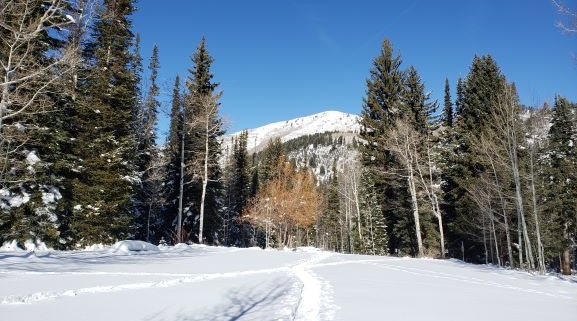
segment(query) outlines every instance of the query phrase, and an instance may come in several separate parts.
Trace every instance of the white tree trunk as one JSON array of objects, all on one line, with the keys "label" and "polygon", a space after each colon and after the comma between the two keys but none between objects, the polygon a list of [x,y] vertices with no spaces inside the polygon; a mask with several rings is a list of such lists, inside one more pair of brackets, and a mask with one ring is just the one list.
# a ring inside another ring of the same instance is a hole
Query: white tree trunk
[{"label": "white tree trunk", "polygon": [[205,123],[205,145],[203,169],[202,189],[200,209],[199,226],[199,243],[202,244],[204,243],[203,236],[203,232],[204,214],[206,193],[208,181],[208,167],[209,145],[209,127],[210,123],[209,120],[210,118],[208,114]]},{"label": "white tree trunk", "polygon": [[534,179],[534,172],[533,153],[531,150],[530,159],[530,178],[531,182],[530,184],[532,196],[533,216],[535,225],[535,229],[537,245],[538,257],[537,255],[538,261],[538,269],[541,274],[544,274],[545,270],[544,253],[543,245],[542,243],[540,229],[540,224],[538,216],[537,199],[535,188]]},{"label": "white tree trunk", "polygon": [[408,180],[409,188],[411,196],[413,211],[413,215],[415,226],[415,231],[417,239],[418,249],[418,257],[424,256],[423,246],[421,234],[420,220],[419,215],[419,210],[417,197],[416,188],[414,180],[414,176],[412,164],[409,167],[409,173]]},{"label": "white tree trunk", "polygon": [[185,136],[184,129],[181,137],[180,162],[180,168],[179,191],[179,204],[178,211],[177,234],[177,243],[183,242],[182,229],[183,207],[183,202],[184,180],[184,170],[185,166],[184,161],[184,140]]}]

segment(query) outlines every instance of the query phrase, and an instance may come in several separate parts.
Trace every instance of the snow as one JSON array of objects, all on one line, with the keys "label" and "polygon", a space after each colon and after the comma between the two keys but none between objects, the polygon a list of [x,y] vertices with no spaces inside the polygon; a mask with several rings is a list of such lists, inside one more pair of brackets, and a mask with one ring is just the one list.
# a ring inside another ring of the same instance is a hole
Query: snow
[{"label": "snow", "polygon": [[217,320],[428,320],[537,320],[541,319],[574,320],[577,313],[577,280],[563,280],[556,276],[541,276],[489,266],[474,266],[454,260],[417,259],[337,254],[312,248],[288,249],[284,251],[215,247],[180,244],[176,246],[157,246],[139,241],[122,241],[111,247],[99,245],[83,251],[47,251],[36,248],[35,252],[12,251],[5,245],[0,250],[0,316],[3,321],[20,320],[155,320]]},{"label": "snow", "polygon": [[148,252],[146,251],[158,252],[159,248],[152,244],[143,241],[131,240],[125,241],[120,241],[116,243],[111,247],[110,251],[114,253],[119,253],[128,254],[132,252]]},{"label": "snow", "polygon": [[51,186],[48,192],[42,191],[42,196],[43,204],[48,205],[54,203],[58,200],[62,198],[62,196],[58,188]]},{"label": "snow", "polygon": [[[247,143],[249,151],[260,151],[271,139],[279,137],[283,142],[303,136],[327,132],[345,132],[358,133],[360,129],[359,116],[337,111],[326,111],[309,116],[283,121],[273,123],[260,127],[252,129],[248,129],[248,136]],[[230,145],[230,137],[236,137],[240,135],[240,132],[223,137],[223,149]]]},{"label": "snow", "polygon": [[39,162],[40,162],[40,158],[37,156],[35,151],[32,151],[28,153],[26,157],[26,163],[30,165],[34,165]]}]

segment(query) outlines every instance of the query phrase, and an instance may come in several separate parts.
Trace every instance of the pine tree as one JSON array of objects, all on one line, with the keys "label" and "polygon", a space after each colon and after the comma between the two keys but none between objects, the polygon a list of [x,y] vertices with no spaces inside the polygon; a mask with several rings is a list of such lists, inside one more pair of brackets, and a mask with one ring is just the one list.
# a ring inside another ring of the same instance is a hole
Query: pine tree
[{"label": "pine tree", "polygon": [[455,106],[456,108],[453,119],[454,117],[455,119],[455,115],[461,115],[462,113],[464,102],[463,103],[464,87],[464,83],[461,77],[459,77],[458,80],[456,90],[456,95]]},{"label": "pine tree", "polygon": [[248,246],[248,242],[250,238],[249,230],[245,223],[241,222],[239,219],[248,202],[250,187],[249,166],[247,148],[248,131],[243,131],[233,143],[233,149],[229,166],[229,178],[227,183],[228,217],[226,217],[228,229],[224,232],[227,236],[227,245]]},{"label": "pine tree", "polygon": [[71,227],[76,236],[77,244],[109,243],[132,236],[133,230],[133,218],[130,211],[130,203],[137,177],[133,160],[134,144],[134,122],[138,105],[138,78],[133,69],[133,56],[129,49],[134,42],[129,17],[134,10],[133,0],[108,0],[103,2],[103,7],[93,26],[92,36],[84,51],[86,69],[81,73],[80,90],[74,122],[75,137],[74,147],[77,164],[74,169],[78,174],[73,182],[72,193],[74,208]]},{"label": "pine tree", "polygon": [[[376,188],[370,185],[372,182],[371,178],[367,176],[367,172],[363,172],[361,176],[360,206],[361,210],[360,216],[361,222],[361,227],[363,230],[363,248],[366,254],[377,255],[387,255],[390,253],[389,248],[389,239],[387,230],[388,230],[385,218],[382,214],[382,206],[380,202],[380,198],[376,193]],[[394,249],[393,251],[398,254],[398,249]]]},{"label": "pine tree", "polygon": [[453,125],[453,106],[450,93],[450,88],[448,79],[446,77],[445,81],[444,98],[443,120],[443,125],[448,128],[452,127]]},{"label": "pine tree", "polygon": [[165,151],[166,163],[165,176],[163,185],[164,187],[163,193],[165,202],[163,217],[164,222],[163,229],[164,236],[169,240],[177,243],[183,241],[181,233],[182,221],[182,206],[180,202],[181,198],[181,188],[184,188],[181,179],[184,169],[182,165],[182,149],[183,126],[182,103],[180,79],[177,74],[174,84],[172,94],[170,120],[170,128],[167,138]]},{"label": "pine tree", "polygon": [[[318,228],[320,236],[319,237],[319,245],[328,250],[337,251],[343,251],[344,249],[340,248],[342,241],[340,237],[340,227],[338,223],[341,210],[341,203],[339,195],[339,189],[338,174],[336,168],[336,162],[334,162],[332,167],[331,176],[324,189],[325,198],[326,200],[326,207],[319,219],[319,224]],[[356,245],[360,247],[357,243]]]},{"label": "pine tree", "polygon": [[156,137],[157,115],[160,104],[158,97],[160,90],[157,83],[158,73],[160,66],[159,60],[158,47],[154,45],[148,68],[149,72],[149,87],[147,91],[136,120],[137,150],[135,155],[136,159],[137,171],[140,177],[140,183],[137,189],[137,193],[134,199],[136,204],[135,214],[138,234],[137,238],[149,241],[153,240],[158,240],[160,236],[156,230],[162,225],[159,212],[163,201],[159,194],[161,190],[161,178],[163,171],[163,161],[158,147],[156,144]]},{"label": "pine tree", "polygon": [[184,100],[184,107],[183,112],[185,131],[184,143],[185,147],[185,157],[190,183],[184,193],[185,197],[185,203],[195,220],[189,228],[199,231],[197,238],[199,243],[204,243],[206,238],[209,243],[219,243],[218,234],[221,228],[220,210],[223,194],[222,174],[219,162],[220,154],[220,138],[224,133],[222,121],[219,114],[219,105],[218,100],[222,93],[215,92],[219,83],[212,82],[213,75],[211,71],[211,67],[213,60],[206,47],[206,42],[203,38],[192,57],[193,68],[189,70],[190,74],[186,83],[187,93]]},{"label": "pine tree", "polygon": [[575,115],[575,108],[566,98],[556,97],[552,122],[549,132],[549,154],[550,164],[546,171],[546,184],[547,198],[546,205],[548,217],[545,218],[549,226],[549,243],[552,251],[556,252],[561,259],[561,272],[567,275],[571,274],[571,247],[577,234],[577,152],[574,145],[577,134]]},{"label": "pine tree", "polygon": [[[405,73],[400,69],[401,57],[394,55],[392,45],[388,40],[384,40],[380,54],[373,60],[373,66],[370,70],[370,76],[367,80],[367,90],[361,114],[361,128],[360,137],[366,142],[359,146],[361,157],[361,163],[366,173],[364,184],[375,189],[374,191],[367,191],[367,194],[375,195],[378,199],[377,203],[381,204],[382,215],[387,218],[396,216],[405,217],[410,216],[406,209],[410,207],[404,182],[393,175],[387,175],[396,166],[397,162],[392,154],[385,149],[386,132],[396,121],[403,111],[403,96],[405,88]],[[397,248],[401,245],[398,239],[390,239],[390,248]]]},{"label": "pine tree", "polygon": [[[480,57],[475,56],[465,81],[457,84],[456,114],[454,120],[454,126],[452,138],[453,149],[449,156],[447,167],[445,190],[447,203],[444,210],[448,213],[447,221],[452,233],[449,237],[453,240],[452,244],[459,247],[450,250],[460,253],[461,240],[467,239],[471,245],[467,253],[472,256],[483,257],[482,231],[480,225],[474,220],[478,218],[478,207],[469,195],[467,191],[486,170],[484,163],[473,147],[477,138],[486,131],[499,105],[499,99],[505,96],[505,79],[495,61],[490,55]],[[470,235],[481,235],[477,240],[472,240]]]}]

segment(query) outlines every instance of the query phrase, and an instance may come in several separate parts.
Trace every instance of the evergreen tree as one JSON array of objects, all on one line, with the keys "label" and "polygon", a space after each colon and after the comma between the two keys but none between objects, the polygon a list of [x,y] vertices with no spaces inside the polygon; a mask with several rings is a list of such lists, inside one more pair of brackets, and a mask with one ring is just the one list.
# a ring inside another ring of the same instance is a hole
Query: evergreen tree
[{"label": "evergreen tree", "polygon": [[246,224],[240,221],[239,219],[248,201],[250,184],[248,155],[247,150],[248,131],[243,131],[233,143],[233,149],[229,166],[229,178],[227,183],[228,217],[224,218],[227,220],[227,231],[225,231],[227,238],[226,245],[247,246],[250,238],[250,232]]},{"label": "evergreen tree", "polygon": [[62,197],[65,187],[66,163],[68,156],[69,133],[67,129],[66,119],[71,107],[71,92],[68,86],[72,71],[76,66],[75,48],[70,35],[76,27],[74,18],[80,10],[67,1],[53,1],[49,3],[35,0],[5,2],[0,5],[0,40],[0,63],[3,67],[0,72],[0,176],[0,189],[3,197],[0,201],[0,243],[9,239],[21,242],[27,239],[46,242],[49,246],[62,247],[67,233],[67,213]]},{"label": "evergreen tree", "polygon": [[179,213],[179,204],[181,184],[181,172],[182,166],[181,161],[183,149],[182,147],[183,127],[182,102],[180,83],[180,77],[177,75],[174,83],[171,102],[170,125],[166,143],[166,147],[164,151],[166,159],[166,165],[165,176],[163,186],[164,188],[163,193],[165,201],[163,218],[164,222],[163,228],[164,236],[169,240],[177,242],[183,241],[178,239],[179,225],[182,221],[182,213]]},{"label": "evergreen tree", "polygon": [[162,203],[162,198],[159,194],[161,187],[162,160],[159,149],[156,144],[156,137],[157,115],[160,104],[158,97],[160,90],[157,83],[159,65],[158,47],[154,45],[148,68],[149,72],[149,87],[147,91],[143,102],[139,111],[136,126],[138,136],[136,158],[137,171],[140,177],[140,181],[135,198],[136,207],[135,212],[137,232],[137,238],[149,241],[157,241],[160,236],[157,231],[161,224],[160,211],[160,207]]},{"label": "evergreen tree", "polygon": [[453,125],[453,106],[450,93],[450,88],[448,79],[446,77],[445,81],[444,98],[443,120],[443,125],[448,128],[452,127]]},{"label": "evergreen tree", "polygon": [[[387,218],[396,216],[403,217],[408,217],[410,207],[404,181],[394,175],[388,175],[398,164],[393,154],[385,149],[386,135],[387,130],[393,126],[396,120],[404,112],[403,105],[405,86],[405,73],[400,69],[401,57],[394,55],[392,45],[388,40],[384,40],[380,54],[373,60],[373,66],[370,70],[370,76],[367,80],[367,89],[360,120],[361,127],[360,136],[365,142],[359,146],[361,157],[361,164],[366,172],[364,183],[367,187],[374,188],[374,191],[366,191],[370,195],[374,195],[378,198],[377,203],[381,205],[382,215]],[[390,239],[390,248],[399,248],[400,239]]]},{"label": "evergreen tree", "polygon": [[258,185],[263,185],[270,179],[274,177],[279,174],[275,171],[278,167],[279,159],[285,155],[284,147],[279,137],[270,140],[267,145],[263,151],[263,156],[261,168],[259,175],[260,180]]},{"label": "evergreen tree", "polygon": [[458,80],[456,90],[456,97],[455,104],[456,108],[455,112],[453,116],[462,114],[463,104],[464,104],[463,100],[464,92],[464,83],[461,77],[459,77]]},{"label": "evergreen tree", "polygon": [[556,97],[552,122],[549,132],[549,159],[550,163],[546,171],[546,187],[547,195],[546,202],[547,214],[546,221],[549,226],[549,239],[547,243],[551,246],[550,250],[557,254],[561,259],[561,268],[562,274],[571,274],[571,248],[577,235],[577,152],[574,145],[577,138],[577,132],[575,116],[575,108],[566,98]]},{"label": "evergreen tree", "polygon": [[447,214],[447,224],[451,226],[451,235],[448,236],[456,247],[450,250],[460,254],[461,241],[467,239],[471,245],[467,252],[472,257],[482,257],[483,245],[481,237],[472,241],[470,235],[483,235],[479,225],[475,222],[478,212],[478,208],[467,192],[486,169],[478,154],[473,148],[474,142],[485,132],[498,108],[500,98],[505,96],[505,79],[495,61],[490,55],[480,57],[475,56],[465,81],[457,84],[457,112],[455,116],[452,142],[453,150],[447,164],[446,182],[443,186],[445,190],[447,203],[444,208]]},{"label": "evergreen tree", "polygon": [[[360,194],[360,205],[361,211],[360,216],[363,239],[361,248],[366,254],[377,255],[387,255],[390,253],[389,248],[389,243],[388,230],[385,218],[382,214],[382,207],[379,195],[376,194],[376,188],[370,185],[372,182],[370,177],[366,175],[368,172],[363,172],[361,177]],[[392,252],[399,254],[397,247]]]},{"label": "evergreen tree", "polygon": [[74,149],[77,163],[74,169],[78,173],[73,182],[72,193],[74,208],[71,227],[76,235],[77,244],[111,243],[132,236],[132,217],[130,211],[131,199],[137,177],[133,160],[134,144],[134,128],[135,113],[138,107],[138,91],[137,76],[132,68],[134,55],[129,50],[134,41],[129,17],[135,9],[132,0],[105,0],[93,27],[92,36],[84,51],[86,68],[81,74],[80,92],[76,108],[74,123],[75,136]]},{"label": "evergreen tree", "polygon": [[188,178],[183,200],[190,213],[194,218],[194,222],[188,222],[189,230],[199,230],[198,243],[204,243],[204,237],[210,243],[219,243],[218,234],[221,228],[220,209],[222,205],[223,191],[222,174],[219,162],[220,154],[220,138],[224,133],[222,126],[222,120],[218,112],[218,100],[221,94],[216,92],[218,84],[212,81],[213,75],[211,71],[211,67],[213,60],[206,47],[206,42],[203,37],[192,57],[193,68],[188,70],[190,74],[187,79],[186,86],[187,91],[184,101],[183,112],[185,131],[184,141]]},{"label": "evergreen tree", "polygon": [[336,168],[336,160],[332,167],[332,173],[328,182],[324,187],[324,192],[326,203],[325,209],[319,219],[319,223],[317,228],[319,231],[319,245],[328,250],[337,251],[343,251],[344,249],[340,248],[342,241],[340,237],[341,233],[340,232],[339,219],[341,208],[341,203],[339,195],[339,189],[338,174]]}]

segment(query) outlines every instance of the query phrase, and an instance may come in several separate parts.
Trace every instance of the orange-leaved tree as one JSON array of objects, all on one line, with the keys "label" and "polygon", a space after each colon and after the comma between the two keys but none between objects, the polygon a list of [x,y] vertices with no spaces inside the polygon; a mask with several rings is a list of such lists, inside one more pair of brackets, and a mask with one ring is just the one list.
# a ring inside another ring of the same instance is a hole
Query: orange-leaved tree
[{"label": "orange-leaved tree", "polygon": [[269,247],[269,240],[274,239],[275,245],[279,247],[292,246],[308,243],[308,238],[303,239],[316,221],[322,205],[322,196],[317,188],[314,174],[308,170],[296,170],[294,166],[283,157],[280,157],[277,165],[274,169],[270,178],[250,202],[242,218],[254,226],[265,230],[266,247]]}]

